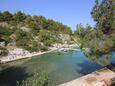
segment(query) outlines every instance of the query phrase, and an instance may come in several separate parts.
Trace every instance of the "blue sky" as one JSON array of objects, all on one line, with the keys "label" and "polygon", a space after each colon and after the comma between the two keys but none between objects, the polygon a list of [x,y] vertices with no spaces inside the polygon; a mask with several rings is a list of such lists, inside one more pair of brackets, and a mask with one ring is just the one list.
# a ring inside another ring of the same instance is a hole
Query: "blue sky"
[{"label": "blue sky", "polygon": [[11,12],[13,13],[19,11],[25,12],[26,14],[37,15],[41,15],[47,17],[45,18],[50,18],[63,23],[64,24],[69,26],[74,30],[76,29],[76,25],[80,23],[82,23],[84,25],[88,23],[89,24],[93,26],[95,25],[95,24],[92,18],[91,17],[90,13],[92,9],[92,8],[94,5],[95,0],[0,0],[0,11],[6,11],[6,10]]}]

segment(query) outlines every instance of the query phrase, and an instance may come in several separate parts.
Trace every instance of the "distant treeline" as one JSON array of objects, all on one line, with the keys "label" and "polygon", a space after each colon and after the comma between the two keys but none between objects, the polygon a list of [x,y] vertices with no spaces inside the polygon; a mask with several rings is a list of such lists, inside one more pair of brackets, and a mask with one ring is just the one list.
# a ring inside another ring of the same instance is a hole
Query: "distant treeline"
[{"label": "distant treeline", "polygon": [[37,31],[41,29],[49,30],[57,32],[68,33],[66,34],[71,34],[72,31],[71,31],[70,27],[67,26],[62,24],[63,23],[57,22],[51,19],[47,19],[43,16],[38,16],[34,15],[36,16],[27,15],[24,13],[20,11],[19,11],[15,13],[14,14],[9,12],[10,11],[3,11],[5,12],[0,12],[0,22],[5,22],[13,26],[19,26],[17,27],[27,26],[25,27],[36,29]]}]

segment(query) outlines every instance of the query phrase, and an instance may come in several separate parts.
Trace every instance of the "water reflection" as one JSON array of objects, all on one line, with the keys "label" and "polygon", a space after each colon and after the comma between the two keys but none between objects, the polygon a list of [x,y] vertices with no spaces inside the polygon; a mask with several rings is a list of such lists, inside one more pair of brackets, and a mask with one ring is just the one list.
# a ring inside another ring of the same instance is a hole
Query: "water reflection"
[{"label": "water reflection", "polygon": [[108,53],[104,54],[105,53],[97,54],[92,54],[88,52],[85,52],[84,50],[84,55],[92,62],[100,64],[104,66],[111,64],[113,56],[113,52]]},{"label": "water reflection", "polygon": [[79,71],[76,67],[76,72],[81,73],[79,74],[85,75],[93,72],[99,69],[103,68],[104,67],[100,65],[95,63],[95,64],[88,61],[84,61],[84,62],[77,64],[76,63],[77,67],[80,67]]}]

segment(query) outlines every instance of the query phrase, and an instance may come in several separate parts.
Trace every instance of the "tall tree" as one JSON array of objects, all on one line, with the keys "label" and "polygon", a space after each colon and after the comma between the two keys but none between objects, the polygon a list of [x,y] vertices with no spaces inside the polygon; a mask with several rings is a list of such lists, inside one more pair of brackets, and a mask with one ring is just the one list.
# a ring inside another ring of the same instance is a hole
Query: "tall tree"
[{"label": "tall tree", "polygon": [[107,65],[110,64],[112,55],[112,52],[115,51],[115,38],[114,40],[115,36],[115,23],[114,19],[115,21],[114,8],[114,1],[112,0],[96,0],[96,3],[92,10],[91,14],[94,20],[95,22],[96,20],[96,25],[95,29],[91,30],[93,29],[88,30],[88,28],[89,28],[91,27],[87,27],[86,26],[87,30],[84,31],[84,30],[79,33],[84,35],[82,36],[84,37],[81,37],[82,35],[80,36],[82,39],[84,41],[81,41],[86,43],[81,43],[83,47],[89,48],[84,51],[85,55],[90,59],[95,62],[97,62],[103,65]]},{"label": "tall tree", "polygon": [[100,0],[96,0],[96,3],[94,7],[93,8],[93,9],[91,13],[92,17],[94,20],[95,22],[96,20],[96,26],[97,24],[96,28],[101,29],[105,35],[106,34],[111,33],[114,29],[115,31],[115,8],[114,4],[115,6],[114,0],[102,0],[101,4],[100,2],[99,4]]}]

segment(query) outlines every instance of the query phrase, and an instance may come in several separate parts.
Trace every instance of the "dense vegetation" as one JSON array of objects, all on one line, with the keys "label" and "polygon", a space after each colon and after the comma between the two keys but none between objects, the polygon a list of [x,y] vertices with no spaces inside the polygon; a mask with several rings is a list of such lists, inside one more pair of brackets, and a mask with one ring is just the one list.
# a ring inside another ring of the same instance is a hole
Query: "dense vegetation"
[{"label": "dense vegetation", "polygon": [[41,51],[48,50],[48,46],[50,46],[55,43],[64,43],[63,40],[65,38],[61,38],[60,35],[68,35],[70,38],[69,40],[64,40],[68,42],[72,41],[70,35],[72,34],[71,28],[67,26],[62,24],[62,23],[54,21],[55,20],[49,19],[44,18],[46,17],[40,16],[36,16],[26,15],[26,14],[21,12],[21,11],[18,12],[13,14],[7,11],[4,12],[0,12],[0,40],[4,40],[6,44],[6,46],[9,45],[17,46],[30,51],[31,52],[38,51],[43,50]]},{"label": "dense vegetation", "polygon": [[37,85],[42,86],[49,86],[50,81],[49,80],[45,72],[38,72],[40,73],[35,73],[32,77],[26,80],[23,80],[22,83],[17,82],[17,86],[39,86]]},{"label": "dense vegetation", "polygon": [[92,61],[100,63],[104,65],[110,64],[112,52],[114,52],[115,50],[115,20],[114,22],[115,18],[115,11],[114,13],[115,8],[114,4],[114,0],[102,0],[101,4],[100,2],[99,4],[100,1],[96,0],[96,3],[94,7],[93,8],[91,13],[92,17],[96,23],[96,25],[93,29],[92,27],[88,25],[85,27],[84,28],[81,24],[77,25],[77,31],[74,33],[76,34],[80,37],[81,47],[82,48],[84,47],[89,48],[85,51],[85,55],[91,59]]}]

